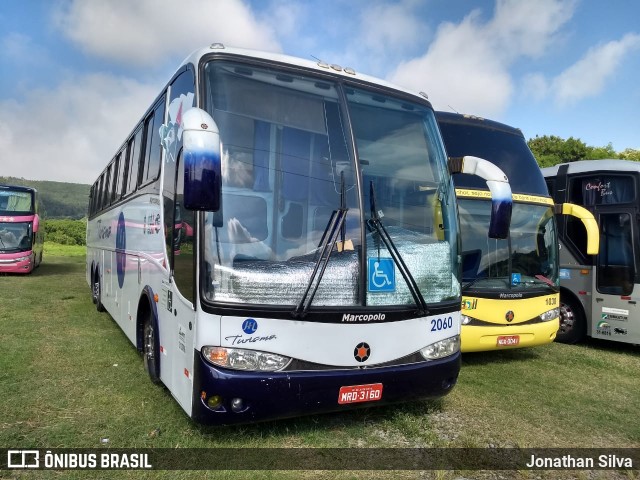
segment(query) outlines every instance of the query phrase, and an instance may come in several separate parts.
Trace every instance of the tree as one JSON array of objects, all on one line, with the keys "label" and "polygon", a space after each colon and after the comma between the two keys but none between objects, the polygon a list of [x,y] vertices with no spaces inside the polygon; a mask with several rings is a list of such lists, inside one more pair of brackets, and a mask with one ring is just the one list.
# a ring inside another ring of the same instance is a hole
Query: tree
[{"label": "tree", "polygon": [[529,140],[528,144],[539,164],[542,167],[555,165],[559,163],[570,162],[586,158],[590,148],[582,141],[571,137],[566,140],[556,136],[548,136],[546,135],[541,137],[537,136]]},{"label": "tree", "polygon": [[629,160],[640,161],[640,150],[633,149],[629,148],[627,148],[622,152],[618,154],[618,157],[622,159]]},{"label": "tree", "polygon": [[590,151],[585,158],[590,160],[597,159],[610,159],[619,158],[617,153],[610,142],[606,147],[589,147]]},{"label": "tree", "polygon": [[565,140],[556,136],[548,136],[546,135],[541,137],[537,136],[529,140],[527,143],[537,160],[538,164],[542,167],[552,166],[561,163],[571,162],[579,160],[612,159],[618,158],[620,159],[640,161],[640,150],[637,150],[628,148],[621,153],[617,153],[614,149],[611,143],[603,147],[598,147],[588,146],[580,140],[570,137]]}]

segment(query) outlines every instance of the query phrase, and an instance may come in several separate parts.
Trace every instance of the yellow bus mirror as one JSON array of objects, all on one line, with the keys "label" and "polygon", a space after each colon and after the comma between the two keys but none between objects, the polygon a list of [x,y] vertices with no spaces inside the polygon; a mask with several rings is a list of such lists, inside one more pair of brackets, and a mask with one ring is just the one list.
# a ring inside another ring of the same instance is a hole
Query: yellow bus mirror
[{"label": "yellow bus mirror", "polygon": [[563,203],[563,204],[555,206],[556,213],[561,213],[564,215],[570,215],[581,220],[587,232],[587,254],[592,255],[598,254],[599,250],[599,228],[595,218],[591,212],[580,206],[569,203]]}]

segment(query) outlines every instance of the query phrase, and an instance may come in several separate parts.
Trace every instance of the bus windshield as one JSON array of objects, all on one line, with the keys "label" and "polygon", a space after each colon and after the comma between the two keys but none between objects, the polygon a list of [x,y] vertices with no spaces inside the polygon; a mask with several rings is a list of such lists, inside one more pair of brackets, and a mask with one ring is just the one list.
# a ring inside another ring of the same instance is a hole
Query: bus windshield
[{"label": "bus windshield", "polygon": [[[350,306],[413,305],[417,301],[409,285],[416,284],[425,303],[458,299],[455,195],[445,167],[445,157],[433,113],[428,107],[358,87],[344,87],[325,78],[230,62],[212,61],[205,66],[205,106],[219,127],[222,151],[222,205],[219,212],[205,214],[203,261],[205,299],[229,303],[297,305],[321,261],[322,242],[332,251],[321,274],[313,306]],[[368,222],[374,215],[384,225],[388,239]],[[406,269],[399,272],[399,263],[405,263]]]},{"label": "bus windshield", "polygon": [[464,232],[462,243],[463,273],[463,289],[503,289],[522,290],[543,286],[558,287],[559,283],[555,244],[557,235],[551,206],[535,205],[519,203],[513,204],[510,238],[503,240],[490,239],[486,235],[490,212],[490,203],[486,201],[459,198],[459,209],[461,228]]},{"label": "bus windshield", "polygon": [[0,189],[0,214],[4,215],[20,213],[25,214],[33,213],[33,208],[32,193],[27,191],[20,191],[8,189]]},{"label": "bus windshield", "polygon": [[30,250],[32,246],[31,223],[29,222],[0,222],[0,252],[6,253],[24,251]]}]

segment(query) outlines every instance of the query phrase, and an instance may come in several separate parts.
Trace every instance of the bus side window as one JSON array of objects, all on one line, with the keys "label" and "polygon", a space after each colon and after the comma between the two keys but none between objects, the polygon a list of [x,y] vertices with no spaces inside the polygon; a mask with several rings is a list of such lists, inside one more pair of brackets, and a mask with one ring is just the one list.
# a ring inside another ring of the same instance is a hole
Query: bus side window
[{"label": "bus side window", "polygon": [[165,105],[165,96],[157,103],[153,113],[147,119],[145,123],[145,136],[146,140],[145,159],[142,175],[141,183],[144,184],[156,179],[158,177],[162,155],[161,146],[161,139],[159,130],[164,121]]},{"label": "bus side window", "polygon": [[137,187],[139,176],[139,166],[141,158],[140,157],[142,142],[142,127],[140,126],[128,143],[128,184],[126,190],[126,194],[132,193]]},{"label": "bus side window", "polygon": [[182,155],[179,154],[177,164],[177,179],[176,186],[175,207],[174,228],[180,229],[177,233],[179,240],[178,249],[174,251],[174,263],[173,268],[176,285],[181,294],[192,303],[194,303],[195,295],[195,289],[194,285],[195,275],[195,250],[196,212],[187,210],[183,207],[184,203],[184,170],[182,162]]},{"label": "bus side window", "polygon": [[168,112],[165,124],[160,127],[161,142],[165,150],[163,189],[162,191],[165,214],[165,236],[166,250],[170,267],[173,271],[174,263],[174,256],[181,255],[181,245],[184,237],[181,207],[175,200],[176,190],[176,172],[178,167],[176,160],[182,149],[182,134],[181,130],[182,114],[193,106],[194,90],[194,78],[192,69],[187,69],[180,74],[171,82]]},{"label": "bus side window", "polygon": [[111,179],[111,175],[113,164],[111,163],[107,169],[106,174],[105,181],[103,185],[103,190],[102,207],[105,208],[109,206],[110,202]]},{"label": "bus side window", "polygon": [[597,287],[599,292],[616,295],[628,295],[632,294],[635,274],[631,227],[631,216],[627,213],[608,213],[600,215],[601,243],[600,253],[598,257]]}]

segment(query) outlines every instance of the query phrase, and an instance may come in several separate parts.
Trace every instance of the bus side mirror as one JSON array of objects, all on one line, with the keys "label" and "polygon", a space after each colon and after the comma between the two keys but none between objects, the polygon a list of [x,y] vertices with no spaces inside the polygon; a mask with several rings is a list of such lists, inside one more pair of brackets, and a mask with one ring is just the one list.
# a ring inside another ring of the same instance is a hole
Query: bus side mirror
[{"label": "bus side mirror", "polygon": [[508,179],[504,172],[494,164],[486,160],[477,157],[469,156],[449,158],[449,170],[451,174],[462,173],[477,175],[486,180],[487,185],[491,193],[492,208],[488,235],[490,238],[503,239],[508,238],[510,226],[512,207],[512,194]]},{"label": "bus side mirror", "polygon": [[39,216],[37,213],[34,217],[32,229],[33,229],[33,233],[37,233],[39,229]]},{"label": "bus side mirror", "polygon": [[599,251],[599,228],[596,219],[590,211],[583,207],[570,203],[554,204],[554,210],[556,214],[570,215],[581,220],[587,232],[587,255],[597,255]]},{"label": "bus side mirror", "polygon": [[184,181],[184,207],[189,210],[206,211],[219,211],[221,202],[221,171],[220,138],[218,128],[213,119],[207,112],[198,108],[191,108],[182,115],[183,139]]}]

